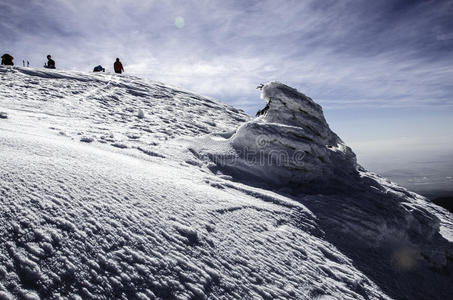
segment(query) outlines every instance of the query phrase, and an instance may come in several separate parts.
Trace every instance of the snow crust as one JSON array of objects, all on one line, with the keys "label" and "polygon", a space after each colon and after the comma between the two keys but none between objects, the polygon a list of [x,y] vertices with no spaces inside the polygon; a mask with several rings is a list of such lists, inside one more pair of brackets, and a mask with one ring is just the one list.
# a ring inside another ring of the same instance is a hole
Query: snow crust
[{"label": "snow crust", "polygon": [[[450,213],[430,203],[426,199],[360,167],[353,152],[330,130],[319,105],[294,89],[276,82],[263,85],[262,95],[270,107],[265,115],[253,120],[242,112],[219,102],[159,83],[128,76],[0,67],[0,110],[8,116],[0,121],[0,299],[365,299],[448,299],[452,294],[452,245],[453,219]],[[297,152],[302,154],[297,160],[290,160]]]}]

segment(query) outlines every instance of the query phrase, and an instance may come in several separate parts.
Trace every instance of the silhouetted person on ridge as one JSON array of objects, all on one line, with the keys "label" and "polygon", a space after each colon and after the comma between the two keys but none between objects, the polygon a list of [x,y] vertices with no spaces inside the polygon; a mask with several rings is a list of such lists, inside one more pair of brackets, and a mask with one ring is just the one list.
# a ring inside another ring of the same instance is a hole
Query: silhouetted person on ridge
[{"label": "silhouetted person on ridge", "polygon": [[2,55],[1,60],[1,65],[9,65],[13,66],[14,65],[13,61],[14,57],[9,54],[5,53],[6,54]]},{"label": "silhouetted person on ridge", "polygon": [[120,58],[116,58],[116,60],[114,64],[114,69],[115,73],[117,73],[122,74],[120,73],[124,72],[124,70],[123,66],[119,59]]},{"label": "silhouetted person on ridge", "polygon": [[55,62],[51,57],[51,55],[47,55],[48,62],[47,63],[47,64],[44,65],[44,67],[49,69],[53,69],[57,68],[55,66]]}]

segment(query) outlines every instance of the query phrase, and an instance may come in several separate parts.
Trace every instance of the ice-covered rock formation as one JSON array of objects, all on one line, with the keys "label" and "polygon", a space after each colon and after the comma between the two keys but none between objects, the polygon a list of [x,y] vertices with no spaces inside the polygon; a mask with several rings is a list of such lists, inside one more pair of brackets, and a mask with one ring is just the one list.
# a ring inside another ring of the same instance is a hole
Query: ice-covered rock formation
[{"label": "ice-covered rock formation", "polygon": [[225,170],[240,178],[244,177],[251,178],[258,182],[280,187],[290,187],[305,191],[317,191],[330,192],[344,186],[340,185],[358,174],[355,154],[335,133],[331,131],[324,117],[321,106],[308,97],[293,88],[277,82],[270,82],[262,87],[262,97],[268,102],[268,109],[260,116],[240,126],[229,141],[231,147],[225,152],[208,151],[208,155],[221,167]]}]

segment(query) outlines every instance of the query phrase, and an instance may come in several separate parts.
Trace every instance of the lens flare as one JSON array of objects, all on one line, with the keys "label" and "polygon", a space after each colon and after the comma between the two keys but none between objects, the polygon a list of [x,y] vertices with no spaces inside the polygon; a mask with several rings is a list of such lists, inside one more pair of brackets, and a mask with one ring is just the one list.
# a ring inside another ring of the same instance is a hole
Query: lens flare
[{"label": "lens flare", "polygon": [[413,270],[416,266],[417,262],[418,252],[414,249],[406,247],[397,250],[393,255],[392,259],[392,263],[395,268],[400,271],[409,271]]},{"label": "lens flare", "polygon": [[179,16],[175,18],[174,23],[177,28],[182,29],[185,25],[185,21],[183,17]]}]

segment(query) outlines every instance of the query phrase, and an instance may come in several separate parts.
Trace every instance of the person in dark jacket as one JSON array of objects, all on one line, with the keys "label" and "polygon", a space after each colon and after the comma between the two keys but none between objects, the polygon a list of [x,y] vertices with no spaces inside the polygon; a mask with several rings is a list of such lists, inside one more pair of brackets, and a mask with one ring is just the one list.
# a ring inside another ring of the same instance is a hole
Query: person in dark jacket
[{"label": "person in dark jacket", "polygon": [[93,70],[93,72],[105,72],[105,69],[100,65],[96,66],[95,66]]},{"label": "person in dark jacket", "polygon": [[14,65],[13,61],[14,57],[9,54],[5,53],[6,54],[2,55],[1,60],[1,65],[9,65],[13,66]]},{"label": "person in dark jacket", "polygon": [[51,57],[51,55],[47,55],[48,62],[47,63],[47,64],[44,65],[44,67],[50,69],[54,69],[56,68],[55,63],[55,62]]},{"label": "person in dark jacket", "polygon": [[116,60],[114,64],[114,69],[115,73],[117,73],[122,74],[120,73],[124,72],[124,70],[123,66],[119,59],[120,58],[116,58]]}]

